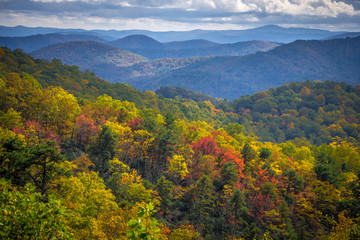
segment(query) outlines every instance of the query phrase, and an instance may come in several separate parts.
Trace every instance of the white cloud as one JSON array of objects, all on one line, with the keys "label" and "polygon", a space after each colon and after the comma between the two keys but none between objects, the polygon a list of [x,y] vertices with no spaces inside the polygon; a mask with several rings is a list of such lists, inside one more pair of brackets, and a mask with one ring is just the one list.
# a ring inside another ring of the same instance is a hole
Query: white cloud
[{"label": "white cloud", "polygon": [[357,12],[352,5],[339,0],[257,0],[145,0],[147,1],[141,0],[32,0],[30,1],[47,3],[54,2],[58,3],[65,2],[81,2],[91,4],[101,4],[106,3],[112,5],[116,5],[126,7],[139,7],[162,8],[172,8],[198,10],[198,11],[207,10],[212,10],[243,13],[244,12],[255,12],[273,14],[305,15],[318,16],[326,16],[335,17],[341,14],[351,15],[360,14],[358,10]]},{"label": "white cloud", "polygon": [[67,28],[104,29],[145,29],[158,31],[173,30],[212,29],[241,29],[261,26],[269,24],[316,28],[322,28],[336,30],[343,30],[360,31],[360,7],[355,4],[357,11],[352,5],[354,0],[218,0],[7,0],[0,0],[0,25],[11,26],[21,25],[30,26],[43,26]]}]

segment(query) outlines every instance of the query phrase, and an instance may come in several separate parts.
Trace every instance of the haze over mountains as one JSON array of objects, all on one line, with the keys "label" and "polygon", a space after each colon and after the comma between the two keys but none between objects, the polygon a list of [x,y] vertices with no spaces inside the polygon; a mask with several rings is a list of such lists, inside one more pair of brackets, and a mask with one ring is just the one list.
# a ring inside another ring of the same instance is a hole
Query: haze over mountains
[{"label": "haze over mountains", "polygon": [[126,81],[140,90],[148,89],[155,90],[162,86],[178,86],[205,93],[216,97],[232,99],[244,95],[267,89],[271,87],[278,86],[286,82],[312,80],[326,80],[343,81],[352,84],[356,84],[360,83],[360,37],[356,38],[340,39],[321,41],[296,41],[292,43],[280,46],[267,52],[263,52],[240,57],[217,57],[208,59],[175,71],[170,72],[163,75],[149,78],[139,78]]},{"label": "haze over mountains", "polygon": [[315,39],[321,39],[345,32],[333,32],[325,30],[300,28],[285,28],[274,25],[269,25],[253,29],[239,30],[203,30],[181,31],[156,32],[144,30],[125,30],[121,31],[113,30],[94,30],[72,29],[63,29],[39,27],[35,28],[21,26],[11,27],[0,26],[0,36],[15,37],[28,36],[38,34],[60,33],[69,34],[73,34],[92,35],[100,37],[108,41],[114,40],[131,35],[144,34],[161,42],[182,41],[200,39],[221,43],[233,43],[241,41],[261,40],[266,41],[288,43],[300,39],[304,40]]},{"label": "haze over mountains", "polygon": [[[327,80],[344,81],[351,84],[356,84],[360,82],[360,39],[357,33],[333,32],[312,29],[284,28],[276,26],[265,26],[260,28],[238,31],[211,31],[197,30],[186,32],[153,32],[136,30],[132,31],[108,31],[96,30],[92,31],[78,30],[16,27],[12,28],[0,27],[2,34],[19,35],[33,32],[37,33],[58,32],[53,33],[19,37],[0,37],[0,45],[11,49],[20,48],[27,52],[31,52],[32,56],[49,60],[56,58],[69,65],[77,65],[82,71],[89,70],[95,72],[97,76],[112,82],[123,82],[134,86],[140,90],[156,90],[163,86],[171,86],[180,87],[208,94],[215,97],[231,99],[281,85],[285,82],[312,80]],[[294,39],[317,39],[315,40],[300,40],[287,44],[283,44]],[[235,42],[235,39],[252,40]],[[254,39],[266,39],[267,41]],[[121,37],[114,40],[116,36]],[[325,38],[330,40],[320,40]]]}]

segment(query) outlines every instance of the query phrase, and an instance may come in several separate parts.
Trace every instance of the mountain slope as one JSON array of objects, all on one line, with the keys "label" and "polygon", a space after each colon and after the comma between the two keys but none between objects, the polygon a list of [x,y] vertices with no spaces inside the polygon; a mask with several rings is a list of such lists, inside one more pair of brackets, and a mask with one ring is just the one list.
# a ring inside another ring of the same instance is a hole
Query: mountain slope
[{"label": "mountain slope", "polygon": [[90,35],[68,34],[60,34],[55,34],[35,35],[23,37],[0,37],[0,46],[8,47],[8,48],[13,50],[17,48],[21,48],[26,52],[31,52],[47,46],[59,43],[73,41],[88,41],[105,42],[105,40],[99,37]]},{"label": "mountain slope", "polygon": [[351,38],[358,37],[360,36],[360,32],[346,32],[348,33],[343,33],[334,35],[326,38],[324,40],[338,39],[341,38]]},{"label": "mountain slope", "polygon": [[140,35],[132,35],[113,41],[109,42],[108,44],[115,47],[123,49],[162,49],[164,48],[163,44],[148,36],[139,34]]},{"label": "mountain slope", "polygon": [[[127,46],[121,45],[117,46],[135,53],[141,55],[150,59],[169,58],[184,58],[193,57],[216,56],[240,56],[254,53],[260,51],[267,51],[279,45],[279,44],[262,41],[253,41],[241,42],[230,44],[212,44],[204,40],[201,40],[206,42],[202,47],[200,42],[196,41],[179,41],[175,43],[164,43],[161,48],[159,45],[154,48],[147,47],[145,48],[127,48]],[[191,44],[195,44],[192,47]]]},{"label": "mountain slope", "polygon": [[213,47],[219,45],[219,43],[217,43],[201,39],[192,39],[194,40],[180,41],[175,41],[163,43],[164,46],[168,49],[191,49],[198,48]]},{"label": "mountain slope", "polygon": [[32,56],[36,58],[42,58],[47,60],[51,60],[54,58],[60,59],[65,63],[69,65],[75,65],[79,66],[83,70],[90,70],[95,71],[95,69],[100,68],[105,65],[117,67],[129,66],[140,62],[144,62],[149,61],[143,57],[124,50],[123,50],[100,43],[91,41],[76,41],[74,42],[70,42],[62,43],[46,47],[36,51],[32,52]]},{"label": "mountain slope", "polygon": [[243,95],[252,93],[282,84],[285,82],[298,81],[303,81],[307,79],[318,80],[323,80],[327,79],[337,81],[344,81],[351,84],[356,84],[360,82],[360,38],[349,38],[324,41],[298,41],[278,47],[270,51],[239,57],[217,57],[213,58],[193,64],[181,69],[151,78],[141,78],[131,80],[126,82],[141,90],[148,89],[156,90],[161,86],[176,86],[202,92],[216,97],[232,99]]},{"label": "mountain slope", "polygon": [[196,62],[208,59],[206,58],[186,58],[173,59],[167,58],[150,61],[143,57],[128,51],[100,43],[88,41],[77,41],[58,44],[46,47],[31,53],[32,57],[45,59],[50,61],[54,58],[60,59],[64,63],[70,65],[77,65],[82,70],[89,70],[94,72],[100,77],[109,81],[116,82],[123,82],[127,79],[144,76],[153,76],[158,73],[158,74],[181,68]]}]

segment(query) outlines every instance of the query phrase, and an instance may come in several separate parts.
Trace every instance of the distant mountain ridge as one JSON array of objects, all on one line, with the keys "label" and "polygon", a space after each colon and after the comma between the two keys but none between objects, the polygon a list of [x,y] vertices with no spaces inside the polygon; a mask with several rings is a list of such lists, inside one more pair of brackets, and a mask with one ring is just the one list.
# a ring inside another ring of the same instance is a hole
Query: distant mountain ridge
[{"label": "distant mountain ridge", "polygon": [[[80,69],[86,70],[99,68],[105,65],[110,65],[119,67],[130,66],[137,63],[150,61],[143,57],[130,52],[107,45],[102,43],[91,41],[75,41],[73,42],[68,42],[52,45],[36,51],[32,53],[33,56],[51,61],[54,58],[60,59],[65,63],[69,65],[76,65],[80,67]],[[51,56],[47,53],[50,51],[51,52]]]},{"label": "distant mountain ridge", "polygon": [[2,36],[14,37],[17,36],[26,36],[38,34],[59,33],[85,34],[98,36],[109,41],[136,34],[144,34],[161,42],[182,41],[200,39],[221,43],[233,43],[242,41],[259,40],[274,42],[288,43],[299,39],[303,40],[318,39],[322,39],[345,32],[333,32],[325,30],[300,28],[286,28],[274,25],[268,25],[266,26],[251,29],[239,30],[203,30],[181,31],[157,32],[142,30],[94,30],[72,29],[42,28],[31,28],[22,26],[10,27],[0,26],[0,32]]},{"label": "distant mountain ridge", "polygon": [[123,38],[121,38],[117,40],[109,42],[109,45],[124,49],[163,49],[164,45],[152,38],[148,36],[140,34],[136,34],[138,35],[130,35]]},{"label": "distant mountain ridge", "polygon": [[30,54],[34,57],[44,59],[50,61],[55,58],[60,60],[67,65],[78,65],[81,71],[89,70],[94,72],[100,77],[112,82],[127,79],[144,76],[152,76],[170,71],[176,69],[182,68],[195,62],[203,60],[208,58],[185,58],[173,59],[169,58],[159,59],[151,61],[144,57],[125,50],[114,47],[101,43],[89,41],[76,41],[72,42],[61,43],[49,46],[33,52]]},{"label": "distant mountain ridge", "polygon": [[175,86],[201,92],[215,97],[231,99],[237,98],[241,96],[281,85],[285,82],[310,80],[324,80],[343,81],[349,84],[360,84],[360,37],[356,38],[339,39],[322,41],[313,40],[309,41],[296,41],[292,43],[283,45],[269,51],[240,57],[216,57],[201,61],[177,70],[153,77],[129,79],[124,82],[134,86],[140,90],[155,90],[163,86]]},{"label": "distant mountain ridge", "polygon": [[[111,51],[124,51],[107,45],[93,42],[84,44],[85,49],[76,51],[77,47],[70,43],[63,43],[59,45],[50,46],[39,51],[32,53],[33,57],[44,58],[50,60],[55,57],[67,64],[74,64],[79,65],[81,70],[88,70],[93,71],[99,76],[112,82],[122,82],[130,84],[140,90],[156,90],[163,86],[180,87],[204,93],[214,97],[232,99],[280,85],[285,82],[310,80],[324,80],[343,81],[349,84],[360,84],[360,37],[352,38],[328,40],[301,40],[279,46],[269,51],[243,56],[227,56],[184,58],[164,58],[151,61],[138,55],[125,51],[121,53],[127,53],[131,64],[123,65],[116,63],[118,56]],[[99,53],[93,51],[91,45],[96,45]],[[108,48],[107,56],[99,54]],[[85,56],[86,51],[92,53]],[[108,55],[111,60],[105,60]]]},{"label": "distant mountain ridge", "polygon": [[85,40],[86,41],[94,41],[103,43],[105,40],[97,36],[89,35],[71,34],[51,33],[49,34],[40,34],[22,37],[0,37],[0,46],[5,46],[12,50],[19,48],[23,49],[26,52],[31,52],[44,47],[55,44],[64,42],[75,41]]},{"label": "distant mountain ridge", "polygon": [[108,43],[109,45],[130,51],[137,54],[141,55],[150,59],[169,58],[183,58],[194,57],[217,56],[240,56],[254,53],[258,51],[267,51],[279,45],[279,44],[256,40],[244,42],[239,42],[231,44],[220,44],[201,39],[197,40],[182,41],[163,43],[145,35],[132,35]]}]

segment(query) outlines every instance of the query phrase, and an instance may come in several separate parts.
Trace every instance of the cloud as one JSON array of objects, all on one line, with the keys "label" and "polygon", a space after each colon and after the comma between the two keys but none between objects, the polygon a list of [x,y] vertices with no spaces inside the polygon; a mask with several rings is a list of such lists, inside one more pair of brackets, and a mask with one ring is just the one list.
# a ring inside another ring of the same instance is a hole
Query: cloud
[{"label": "cloud", "polygon": [[241,29],[270,24],[275,24],[285,26],[313,27],[320,26],[325,26],[330,29],[345,30],[360,31],[360,0],[248,0],[5,0],[0,0],[0,25],[14,26],[15,24],[57,27],[68,27],[79,28],[85,26],[87,28],[124,29],[139,28],[153,30],[188,30],[197,28],[208,29]]},{"label": "cloud", "polygon": [[79,2],[90,4],[104,4],[116,6],[129,7],[166,8],[190,9],[195,10],[212,10],[232,12],[253,12],[273,14],[303,15],[324,16],[329,16],[334,17],[340,14],[352,15],[359,14],[351,4],[342,1],[328,0],[270,0],[266,1],[260,0],[146,0],[148,1],[140,0],[32,0],[33,2],[52,3]]}]

